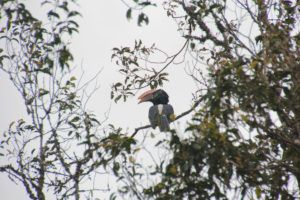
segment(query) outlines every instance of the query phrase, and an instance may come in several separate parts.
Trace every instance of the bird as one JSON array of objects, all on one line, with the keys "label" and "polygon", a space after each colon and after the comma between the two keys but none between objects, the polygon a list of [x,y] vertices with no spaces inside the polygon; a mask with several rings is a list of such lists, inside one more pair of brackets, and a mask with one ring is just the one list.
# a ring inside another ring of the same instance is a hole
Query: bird
[{"label": "bird", "polygon": [[174,111],[173,107],[169,103],[169,97],[167,93],[164,90],[160,89],[152,89],[145,92],[138,97],[139,101],[139,103],[147,102],[151,102],[153,104],[150,108],[148,113],[148,117],[152,128],[154,129],[158,126],[161,132],[165,132],[170,131],[170,122],[174,121],[175,119]]}]

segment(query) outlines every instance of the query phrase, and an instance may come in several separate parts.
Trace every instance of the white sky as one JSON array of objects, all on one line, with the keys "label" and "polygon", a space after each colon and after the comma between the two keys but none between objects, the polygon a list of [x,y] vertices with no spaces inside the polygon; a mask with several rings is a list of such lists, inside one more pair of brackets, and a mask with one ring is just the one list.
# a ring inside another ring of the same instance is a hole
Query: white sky
[{"label": "white sky", "polygon": [[[141,39],[145,44],[150,45],[153,43],[158,47],[171,55],[178,51],[185,41],[182,39],[177,31],[177,25],[173,20],[167,17],[164,11],[160,8],[148,8],[146,11],[150,18],[150,23],[148,26],[138,27],[134,17],[129,23],[125,16],[127,8],[120,0],[99,1],[95,0],[83,1],[79,1],[80,11],[83,17],[80,21],[80,34],[75,36],[72,41],[72,49],[75,59],[75,65],[83,68],[85,72],[84,79],[89,80],[96,73],[103,68],[98,80],[100,88],[94,95],[90,101],[88,107],[101,121],[111,105],[108,122],[123,128],[131,133],[134,128],[143,125],[148,124],[148,109],[151,104],[137,104],[136,97],[130,98],[124,104],[121,100],[117,105],[110,100],[110,86],[121,76],[117,73],[118,68],[110,59],[113,47],[125,46],[127,45],[132,46],[135,39]],[[191,93],[195,87],[191,79],[189,79],[184,70],[184,64],[179,65],[172,65],[167,70],[170,74],[170,82],[164,86],[170,97],[170,102],[173,106],[176,113],[180,113],[188,109],[191,103]],[[12,121],[22,118],[26,115],[22,100],[16,90],[3,72],[0,71],[1,106],[0,123],[0,131],[3,132]],[[1,199],[6,200],[26,200],[28,199],[22,186],[18,186],[11,182],[4,174],[0,174],[0,187]],[[32,6],[33,10],[38,11],[40,7]]]}]

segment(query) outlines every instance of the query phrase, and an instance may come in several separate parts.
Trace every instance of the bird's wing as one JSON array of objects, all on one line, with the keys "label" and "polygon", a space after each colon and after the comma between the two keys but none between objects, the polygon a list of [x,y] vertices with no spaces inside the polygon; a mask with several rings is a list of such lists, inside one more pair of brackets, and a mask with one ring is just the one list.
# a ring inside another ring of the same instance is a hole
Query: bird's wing
[{"label": "bird's wing", "polygon": [[168,117],[169,121],[173,121],[175,119],[172,119],[174,115],[174,111],[173,107],[169,104],[165,104],[167,105],[164,105],[163,110],[163,114],[164,114]]},{"label": "bird's wing", "polygon": [[158,107],[156,104],[154,107],[154,105],[150,107],[148,115],[149,120],[152,127],[153,128],[155,128],[158,124],[158,118],[159,114]]}]

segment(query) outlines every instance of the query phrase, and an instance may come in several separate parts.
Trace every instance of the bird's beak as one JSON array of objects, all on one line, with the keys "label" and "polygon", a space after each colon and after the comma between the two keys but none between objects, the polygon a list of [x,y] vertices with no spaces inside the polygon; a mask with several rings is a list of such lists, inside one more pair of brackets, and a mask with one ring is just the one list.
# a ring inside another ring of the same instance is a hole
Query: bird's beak
[{"label": "bird's beak", "polygon": [[156,90],[154,88],[153,90],[149,90],[145,92],[138,97],[139,100],[139,104],[143,102],[145,102],[151,100],[153,98],[153,94]]}]

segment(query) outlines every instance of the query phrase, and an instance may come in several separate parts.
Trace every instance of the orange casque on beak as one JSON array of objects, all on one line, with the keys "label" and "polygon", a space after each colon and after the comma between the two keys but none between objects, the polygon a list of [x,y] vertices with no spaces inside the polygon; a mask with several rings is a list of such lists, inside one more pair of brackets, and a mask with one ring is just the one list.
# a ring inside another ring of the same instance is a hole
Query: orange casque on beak
[{"label": "orange casque on beak", "polygon": [[149,90],[140,95],[138,98],[140,100],[139,103],[139,104],[143,102],[145,102],[149,100],[153,97],[153,93],[157,90],[155,89],[151,89],[153,90]]}]

